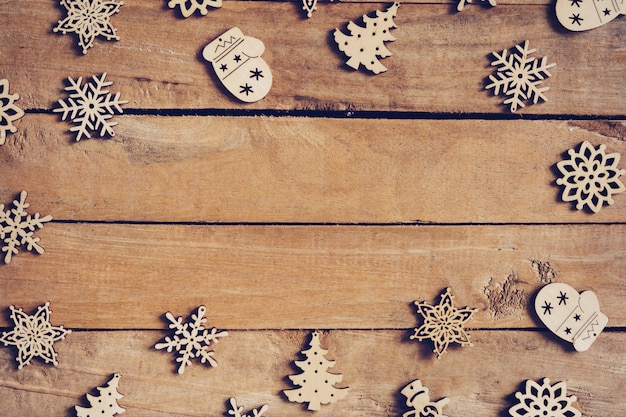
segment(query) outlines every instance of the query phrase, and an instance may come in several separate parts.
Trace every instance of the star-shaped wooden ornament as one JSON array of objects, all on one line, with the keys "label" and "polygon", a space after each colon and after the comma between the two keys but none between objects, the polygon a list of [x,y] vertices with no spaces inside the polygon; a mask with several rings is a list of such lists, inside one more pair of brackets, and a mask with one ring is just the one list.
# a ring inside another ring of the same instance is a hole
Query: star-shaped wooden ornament
[{"label": "star-shaped wooden ornament", "polygon": [[434,352],[437,353],[437,359],[440,359],[450,343],[459,343],[461,346],[472,345],[464,328],[465,324],[477,310],[465,307],[461,308],[454,308],[453,297],[447,287],[438,305],[430,305],[424,302],[415,301],[414,303],[417,307],[417,312],[422,316],[424,321],[421,327],[415,329],[414,334],[410,336],[410,340],[416,340],[421,341],[425,339],[430,339],[434,344]]}]

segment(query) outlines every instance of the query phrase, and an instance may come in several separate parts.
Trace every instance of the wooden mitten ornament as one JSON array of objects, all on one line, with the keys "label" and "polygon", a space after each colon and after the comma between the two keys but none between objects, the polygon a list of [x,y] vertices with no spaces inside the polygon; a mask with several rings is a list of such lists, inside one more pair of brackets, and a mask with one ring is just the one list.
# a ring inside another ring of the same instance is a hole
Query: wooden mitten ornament
[{"label": "wooden mitten ornament", "polygon": [[401,394],[406,398],[406,405],[413,409],[402,414],[402,417],[448,417],[442,413],[442,407],[446,405],[449,401],[449,399],[445,397],[434,402],[430,400],[429,392],[428,388],[424,387],[418,378],[410,383],[401,390]]},{"label": "wooden mitten ornament", "polygon": [[328,360],[323,356],[329,351],[320,347],[319,332],[315,331],[311,333],[311,340],[309,344],[310,348],[300,352],[307,358],[302,361],[294,361],[295,365],[303,371],[302,373],[288,376],[292,383],[300,387],[295,389],[282,391],[290,402],[294,402],[301,403],[308,402],[308,410],[316,411],[321,409],[321,404],[327,404],[336,402],[337,400],[345,398],[348,393],[348,388],[337,388],[333,385],[342,381],[343,374],[333,374],[326,371],[334,365],[335,361]]},{"label": "wooden mitten ornament", "polygon": [[265,49],[264,43],[255,38],[243,35],[239,28],[233,27],[204,47],[202,55],[204,59],[211,63],[220,81],[237,99],[249,103],[258,101],[266,96],[272,85],[272,74],[268,65],[261,57]]},{"label": "wooden mitten ornament", "polygon": [[124,413],[125,409],[119,406],[120,405],[116,402],[123,397],[117,390],[119,381],[122,376],[117,372],[104,387],[97,387],[99,395],[95,396],[87,393],[86,396],[90,406],[88,407],[75,406],[78,417],[112,417],[116,415]]},{"label": "wooden mitten ornament", "polygon": [[600,311],[598,300],[595,294],[590,291],[585,291],[579,294],[575,289],[564,283],[552,283],[543,287],[539,292],[535,300],[535,311],[541,321],[554,333],[561,338],[572,343],[576,351],[586,351],[597,338],[608,322],[608,318]]},{"label": "wooden mitten ornament", "polygon": [[584,31],[596,28],[605,24],[613,20],[618,16],[626,12],[626,0],[557,0],[555,8],[557,18],[562,25],[567,29],[573,31]]}]

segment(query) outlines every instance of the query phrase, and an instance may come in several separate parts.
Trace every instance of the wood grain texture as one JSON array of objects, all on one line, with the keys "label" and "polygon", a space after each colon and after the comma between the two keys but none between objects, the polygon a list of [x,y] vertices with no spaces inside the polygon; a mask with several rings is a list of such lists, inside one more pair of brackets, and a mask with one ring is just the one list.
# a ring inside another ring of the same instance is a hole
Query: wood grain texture
[{"label": "wood grain texture", "polygon": [[55,116],[32,114],[20,121],[20,129],[0,149],[0,160],[5,168],[0,186],[1,202],[8,205],[19,191],[28,190],[32,210],[63,220],[158,222],[403,223],[581,223],[623,222],[626,218],[626,195],[615,195],[615,203],[592,215],[560,200],[562,188],[554,184],[559,175],[554,165],[563,159],[567,150],[588,139],[594,146],[605,143],[608,151],[626,155],[626,125],[620,121],[366,120],[275,117],[175,117],[117,116],[116,136],[111,140],[90,139],[75,143],[67,131],[71,125],[57,120]]},{"label": "wood grain texture", "polygon": [[[469,7],[461,13],[452,13],[450,5],[407,4],[402,6],[396,19],[395,42],[387,45],[394,55],[384,60],[389,72],[374,77],[364,71],[355,72],[343,65],[344,57],[333,44],[331,31],[377,8],[376,4],[335,4],[320,8],[313,19],[302,19],[297,2],[232,1],[200,18],[181,19],[162,2],[139,0],[127,3],[111,21],[121,39],[117,42],[97,41],[85,57],[76,49],[76,38],[51,33],[51,27],[64,15],[54,2],[43,0],[24,0],[18,4],[9,0],[0,4],[0,21],[21,23],[4,26],[0,54],[3,58],[0,76],[9,79],[13,90],[22,96],[18,104],[25,109],[50,109],[61,98],[65,78],[107,73],[115,91],[122,92],[122,99],[129,100],[127,108],[148,109],[249,109],[306,110],[505,113],[501,99],[484,90],[485,80],[492,72],[489,53],[507,48],[528,39],[532,48],[537,48],[537,56],[545,56],[558,65],[545,85],[550,87],[548,103],[527,107],[521,113],[596,115],[624,115],[626,96],[621,93],[626,73],[625,26],[618,20],[600,29],[581,34],[565,31],[555,19],[552,6],[511,5],[489,9]],[[274,83],[268,97],[248,106],[232,99],[200,56],[203,46],[232,26],[238,26],[248,35],[259,39],[267,45],[263,58],[273,70]],[[53,51],[54,59],[45,58]]]},{"label": "wood grain texture", "polygon": [[[406,335],[400,331],[329,331],[322,335],[322,346],[329,349],[328,358],[337,361],[332,371],[344,374],[343,381],[350,389],[347,397],[316,412],[316,416],[352,415],[378,417],[399,416],[403,411],[399,390],[407,383],[418,377],[430,390],[432,398],[448,397],[450,401],[445,410],[449,416],[506,416],[506,410],[516,402],[512,394],[521,388],[522,379],[538,380],[546,376],[553,382],[566,380],[569,394],[577,395],[576,408],[582,411],[584,416],[621,417],[626,405],[620,386],[626,381],[626,334],[606,332],[586,354],[574,353],[542,332],[504,331],[476,331],[472,334],[474,346],[453,350],[437,362],[428,347],[403,340]],[[71,415],[70,408],[85,401],[84,393],[105,382],[114,371],[122,374],[119,390],[124,396],[119,402],[126,410],[125,415],[144,417],[225,416],[227,398],[234,396],[247,409],[269,403],[268,416],[298,416],[311,415],[300,405],[287,402],[280,391],[292,388],[286,376],[300,372],[290,364],[299,359],[307,335],[306,331],[234,331],[215,347],[218,366],[212,369],[195,362],[182,375],[176,375],[172,355],[153,349],[153,345],[163,337],[163,333],[150,331],[117,331],[113,332],[77,332],[56,345],[60,359],[59,367],[53,368],[36,363],[17,373],[10,352],[0,349],[0,395],[3,409],[19,410],[19,415],[34,417]]]},{"label": "wood grain texture", "polygon": [[[626,264],[626,225],[536,226],[456,226],[386,227],[332,226],[308,227],[50,224],[37,233],[47,253],[39,256],[21,252],[10,264],[0,268],[0,298],[28,310],[50,300],[55,323],[71,328],[134,329],[164,329],[163,315],[166,311],[185,316],[201,304],[207,305],[208,324],[224,329],[286,329],[319,328],[359,329],[414,328],[418,321],[412,301],[437,302],[441,290],[450,287],[458,305],[479,309],[467,328],[501,328],[542,326],[536,322],[531,298],[540,287],[549,281],[564,281],[579,291],[592,289],[598,296],[602,310],[608,315],[610,328],[626,326],[626,316],[623,307]],[[0,325],[6,325],[8,317],[3,315]]]}]

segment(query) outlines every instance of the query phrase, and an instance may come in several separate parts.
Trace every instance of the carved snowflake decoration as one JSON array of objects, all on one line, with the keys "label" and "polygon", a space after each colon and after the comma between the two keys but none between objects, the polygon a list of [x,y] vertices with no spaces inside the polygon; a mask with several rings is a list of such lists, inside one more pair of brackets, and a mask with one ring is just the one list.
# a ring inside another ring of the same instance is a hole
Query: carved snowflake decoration
[{"label": "carved snowflake decoration", "polygon": [[59,20],[57,26],[53,28],[53,32],[60,32],[63,34],[72,33],[76,33],[79,39],[78,44],[82,49],[82,53],[86,55],[88,48],[93,46],[94,41],[97,36],[102,36],[109,40],[120,40],[116,34],[117,30],[110,24],[110,17],[114,14],[119,12],[120,7],[124,4],[122,1],[116,2],[109,0],[60,0],[60,4],[67,10],[67,16],[64,20]]},{"label": "carved snowflake decoration", "polygon": [[29,251],[35,250],[38,254],[44,253],[44,249],[39,244],[40,238],[33,236],[35,230],[43,227],[43,223],[48,222],[52,220],[52,216],[48,215],[41,218],[38,212],[33,215],[27,214],[26,209],[31,205],[26,202],[27,192],[22,190],[18,200],[13,201],[14,208],[10,209],[4,210],[5,206],[0,203],[0,240],[2,240],[2,252],[7,252],[3,261],[7,264],[11,262],[12,256],[18,254],[18,248],[24,244]]},{"label": "carved snowflake decoration", "polygon": [[523,107],[526,100],[532,100],[532,104],[536,104],[539,100],[548,101],[544,94],[550,87],[539,87],[544,79],[551,76],[549,69],[556,65],[547,63],[547,56],[539,59],[529,57],[537,49],[528,49],[528,40],[521,45],[514,46],[518,53],[508,54],[507,50],[491,53],[497,59],[490,64],[499,67],[494,75],[489,76],[490,83],[485,88],[494,90],[494,95],[502,94],[508,97],[503,103],[510,106],[510,111],[515,112],[518,108]]},{"label": "carved snowflake decoration", "polygon": [[425,339],[430,339],[434,344],[434,351],[437,355],[437,360],[446,352],[447,348],[450,343],[459,343],[461,346],[472,345],[466,332],[463,328],[465,324],[477,310],[468,308],[454,308],[453,297],[450,293],[450,289],[448,287],[441,297],[440,303],[434,306],[421,302],[415,301],[414,303],[418,309],[418,313],[423,317],[424,321],[421,327],[415,329],[414,334],[410,336],[411,341],[415,339],[421,341]]},{"label": "carved snowflake decoration", "polygon": [[222,5],[222,0],[168,0],[168,7],[173,9],[178,6],[181,13],[185,18],[190,17],[194,12],[199,11],[201,15],[207,15],[208,11],[208,7],[220,8]]},{"label": "carved snowflake decoration", "polygon": [[549,378],[544,378],[540,384],[530,380],[526,381],[524,392],[516,392],[515,396],[520,402],[509,409],[509,414],[513,417],[547,416],[552,417],[581,417],[581,412],[571,406],[578,399],[574,396],[567,396],[567,390],[565,382],[561,382],[551,385]]},{"label": "carved snowflake decoration", "polygon": [[206,312],[206,306],[200,306],[197,310],[197,314],[191,314],[191,322],[182,323],[182,317],[176,318],[169,312],[166,313],[166,317],[170,322],[169,328],[175,330],[173,337],[166,337],[164,342],[155,344],[155,349],[167,349],[167,353],[174,350],[179,354],[175,361],[180,363],[178,370],[179,375],[183,373],[186,366],[191,365],[191,359],[196,358],[200,358],[201,363],[209,362],[207,363],[213,367],[217,366],[217,362],[213,357],[215,351],[207,349],[211,342],[217,343],[219,337],[224,337],[229,334],[225,331],[218,332],[215,328],[208,330],[203,326],[206,321],[203,317]]},{"label": "carved snowflake decoration", "polygon": [[243,413],[244,407],[238,406],[237,402],[235,398],[230,398],[229,402],[231,408],[228,412],[228,415],[236,417],[260,417],[268,410],[269,406],[265,405],[257,409],[252,409],[250,413]]},{"label": "carved snowflake decoration", "polygon": [[36,313],[32,315],[26,315],[21,308],[17,309],[13,306],[8,307],[11,311],[10,317],[14,324],[14,329],[7,332],[3,332],[0,336],[0,341],[6,346],[15,346],[18,350],[17,360],[19,364],[18,369],[30,364],[31,359],[35,357],[40,357],[46,363],[51,363],[56,366],[58,363],[56,359],[56,353],[53,348],[54,342],[64,339],[67,334],[71,333],[71,330],[62,328],[64,326],[52,326],[50,322],[51,311],[49,308],[50,303],[46,302],[43,306],[39,306]]},{"label": "carved snowflake decoration", "polygon": [[589,142],[585,141],[580,144],[578,153],[573,148],[568,151],[570,159],[557,163],[557,167],[563,176],[555,181],[559,185],[563,185],[562,200],[566,202],[576,201],[576,210],[581,210],[586,206],[595,213],[599,212],[605,202],[609,205],[614,203],[612,195],[623,192],[626,188],[618,177],[626,174],[626,170],[617,168],[621,157],[618,153],[605,154],[606,145],[602,144],[598,148],[594,148]]},{"label": "carved snowflake decoration", "polygon": [[66,101],[58,100],[60,107],[53,110],[53,112],[62,113],[62,120],[70,119],[73,123],[78,125],[69,130],[77,133],[75,140],[79,142],[82,137],[90,138],[90,133],[99,129],[100,138],[106,135],[112,137],[116,135],[113,129],[118,123],[110,120],[116,112],[119,114],[124,113],[120,105],[128,103],[128,101],[119,100],[120,96],[119,92],[114,96],[105,88],[113,84],[105,80],[106,72],[99,78],[95,75],[91,78],[91,82],[82,85],[82,76],[75,80],[68,77],[69,86],[64,89],[70,93]]},{"label": "carved snowflake decoration", "polygon": [[0,79],[0,145],[5,144],[7,133],[14,133],[18,130],[12,123],[24,116],[24,111],[15,105],[15,101],[19,99],[19,94],[9,94],[9,81],[5,79]]}]

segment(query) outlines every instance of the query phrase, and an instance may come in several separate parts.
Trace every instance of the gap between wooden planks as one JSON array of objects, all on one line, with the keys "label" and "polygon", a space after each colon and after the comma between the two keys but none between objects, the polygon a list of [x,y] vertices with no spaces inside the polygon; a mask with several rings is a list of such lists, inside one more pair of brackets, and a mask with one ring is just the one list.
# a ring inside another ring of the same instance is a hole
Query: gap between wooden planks
[{"label": "gap between wooden planks", "polygon": [[[395,21],[398,27],[393,32],[397,40],[386,45],[394,55],[383,60],[389,72],[373,77],[366,71],[353,71],[344,65],[345,57],[332,42],[331,31],[374,10],[384,8],[389,3],[343,4],[322,4],[311,19],[303,19],[298,2],[229,1],[203,17],[180,18],[162,2],[138,0],[125,4],[111,20],[121,39],[116,43],[98,39],[85,57],[76,47],[76,37],[51,33],[51,28],[64,16],[61,9],[49,0],[23,0],[17,8],[9,1],[0,6],[0,20],[4,22],[0,55],[6,58],[0,66],[1,76],[10,80],[12,91],[21,94],[19,105],[27,109],[49,109],[61,98],[66,77],[85,77],[107,72],[112,91],[120,91],[129,108],[148,109],[247,109],[434,112],[506,113],[501,99],[484,90],[485,81],[492,72],[490,54],[529,40],[531,48],[537,48],[536,57],[546,56],[557,65],[552,71],[553,77],[545,81],[549,102],[525,108],[520,114],[624,115],[626,104],[623,84],[626,74],[625,32],[621,17],[597,30],[582,33],[568,32],[557,23],[552,5],[507,5],[492,8],[470,5],[461,13],[454,13],[452,4],[402,4]],[[203,47],[226,30],[237,25],[245,35],[261,39],[267,47],[263,56],[272,70],[275,81],[267,98],[251,105],[244,105],[232,99],[200,56]]]},{"label": "gap between wooden planks", "polygon": [[[323,331],[322,346],[329,350],[326,358],[337,361],[331,372],[343,374],[342,386],[350,387],[348,397],[334,404],[323,407],[315,416],[378,417],[400,416],[405,409],[398,391],[407,383],[418,377],[429,388],[432,400],[446,396],[451,400],[445,409],[447,416],[502,416],[515,400],[512,395],[526,379],[538,380],[547,376],[552,382],[567,381],[568,394],[578,396],[575,405],[586,416],[621,417],[626,401],[621,393],[626,371],[626,335],[622,332],[604,332],[590,350],[583,354],[574,352],[556,339],[541,332],[515,331],[472,331],[473,347],[452,348],[439,361],[435,359],[428,344],[409,342],[405,331],[378,330],[356,331]],[[308,331],[233,331],[214,348],[218,366],[212,369],[195,362],[181,375],[177,375],[172,355],[152,348],[166,333],[153,331],[106,331],[102,332],[75,332],[55,345],[60,363],[56,369],[36,362],[17,372],[9,349],[0,349],[0,412],[8,416],[46,417],[72,415],[69,409],[84,400],[84,394],[105,381],[114,371],[122,374],[119,391],[125,396],[118,402],[127,409],[125,414],[140,417],[225,416],[227,399],[233,395],[248,409],[269,403],[268,415],[280,417],[311,415],[300,405],[287,402],[281,394],[282,390],[292,388],[286,376],[300,372],[291,363],[299,359]]]}]

